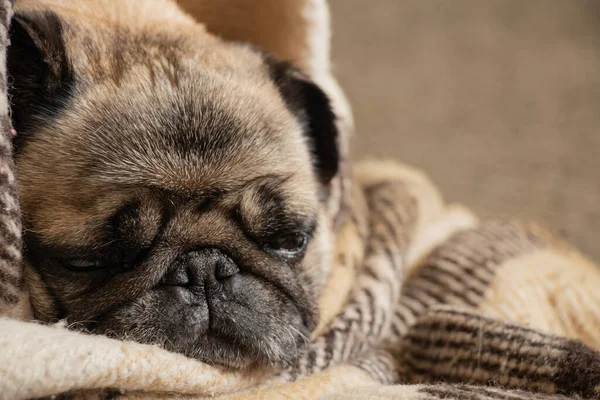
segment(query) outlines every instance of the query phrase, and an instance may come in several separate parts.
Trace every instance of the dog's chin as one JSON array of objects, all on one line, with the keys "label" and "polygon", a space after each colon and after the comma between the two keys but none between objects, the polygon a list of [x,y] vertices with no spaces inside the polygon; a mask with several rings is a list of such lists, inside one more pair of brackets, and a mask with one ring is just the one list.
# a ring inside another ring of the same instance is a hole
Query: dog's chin
[{"label": "dog's chin", "polygon": [[157,345],[171,351],[183,354],[210,364],[239,369],[261,366],[282,369],[291,365],[305,349],[310,331],[302,312],[284,296],[273,291],[261,297],[240,299],[215,296],[202,304],[191,302],[181,303],[181,293],[174,294],[172,288],[159,288],[148,292],[139,298],[107,314],[88,327],[92,332],[106,335],[110,337]]},{"label": "dog's chin", "polygon": [[209,334],[181,349],[167,349],[181,353],[189,357],[197,359],[209,364],[238,369],[244,369],[254,367],[269,367],[279,370],[284,369],[292,365],[306,348],[307,340],[307,334],[295,333],[283,328],[279,331],[282,337],[276,339],[272,337],[265,340],[250,343],[244,339],[240,340],[236,337],[226,338],[214,336]]}]

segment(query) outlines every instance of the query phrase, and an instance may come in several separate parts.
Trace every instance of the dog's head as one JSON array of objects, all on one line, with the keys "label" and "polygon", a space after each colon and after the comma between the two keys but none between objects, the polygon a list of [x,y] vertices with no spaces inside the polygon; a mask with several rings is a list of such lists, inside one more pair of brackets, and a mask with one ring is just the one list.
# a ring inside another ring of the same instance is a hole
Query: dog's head
[{"label": "dog's head", "polygon": [[209,362],[238,367],[260,364],[284,365],[293,360],[318,318],[317,299],[330,263],[330,228],[324,208],[330,182],[338,169],[337,130],[327,96],[299,71],[249,46],[221,41],[185,18],[175,28],[153,23],[126,26],[94,10],[93,2],[84,2],[89,9],[71,10],[46,6],[17,6],[8,58],[14,123],[18,133],[15,143],[19,185],[25,226],[26,258],[36,278],[29,283],[36,315],[45,320],[66,318],[69,323],[93,332],[154,344]]}]

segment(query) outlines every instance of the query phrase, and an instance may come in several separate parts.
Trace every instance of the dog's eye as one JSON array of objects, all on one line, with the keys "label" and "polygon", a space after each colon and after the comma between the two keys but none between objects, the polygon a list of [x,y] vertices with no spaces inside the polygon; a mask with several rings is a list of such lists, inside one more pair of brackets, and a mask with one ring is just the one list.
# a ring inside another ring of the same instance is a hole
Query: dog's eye
[{"label": "dog's eye", "polygon": [[307,242],[307,238],[305,235],[297,233],[293,233],[284,235],[276,236],[272,238],[268,241],[267,246],[270,250],[292,256],[298,254],[303,251],[306,246]]},{"label": "dog's eye", "polygon": [[62,263],[66,266],[71,269],[78,270],[84,270],[97,269],[103,267],[99,261],[82,259],[70,259],[68,260],[62,260]]}]

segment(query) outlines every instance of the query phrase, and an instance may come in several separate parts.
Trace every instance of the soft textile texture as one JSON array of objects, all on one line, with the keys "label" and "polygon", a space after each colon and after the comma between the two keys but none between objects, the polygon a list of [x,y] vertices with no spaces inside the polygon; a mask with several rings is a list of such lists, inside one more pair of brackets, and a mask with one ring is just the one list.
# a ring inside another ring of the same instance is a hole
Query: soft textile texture
[{"label": "soft textile texture", "polygon": [[10,0],[0,0],[0,7],[0,250],[0,315],[15,317],[21,317],[29,313],[28,304],[25,293],[23,272],[20,266],[21,262],[21,231],[20,210],[18,202],[14,164],[12,158],[12,128],[10,120],[7,93],[6,48],[8,41],[8,29],[12,13],[12,8]]},{"label": "soft textile texture", "polygon": [[[353,270],[349,291],[344,280],[327,289],[347,298],[342,309],[313,340],[308,351],[291,370],[275,374],[268,371],[227,372],[154,347],[76,333],[59,326],[50,327],[7,319],[0,319],[0,397],[9,399],[45,396],[73,391],[80,397],[169,398],[179,394],[194,398],[237,392],[224,398],[350,398],[398,398],[425,399],[448,398],[544,398],[560,394],[596,399],[600,382],[600,355],[593,348],[598,348],[596,287],[600,281],[600,271],[572,249],[535,225],[498,221],[479,221],[464,208],[444,205],[424,176],[407,168],[381,162],[356,165],[355,202],[351,219],[345,227],[349,248],[338,242],[338,260],[333,271]],[[520,326],[509,321],[522,321]]]},{"label": "soft textile texture", "polygon": [[[0,185],[0,313],[5,317],[0,319],[0,399],[30,398],[63,394],[76,398],[143,398],[202,397],[286,399],[312,398],[419,399],[548,399],[560,396],[600,398],[600,355],[595,351],[600,345],[599,295],[600,274],[597,267],[551,234],[534,225],[507,221],[480,221],[462,206],[445,205],[433,185],[419,172],[397,164],[380,162],[356,164],[348,219],[338,232],[335,263],[321,302],[323,318],[306,352],[289,371],[225,371],[154,347],[73,332],[61,323],[48,327],[31,321],[23,275],[19,268],[21,255],[20,223],[11,150],[5,72],[2,67],[0,102],[1,140]],[[7,41],[6,26],[10,17],[10,1],[1,1],[0,6],[1,58]]]}]

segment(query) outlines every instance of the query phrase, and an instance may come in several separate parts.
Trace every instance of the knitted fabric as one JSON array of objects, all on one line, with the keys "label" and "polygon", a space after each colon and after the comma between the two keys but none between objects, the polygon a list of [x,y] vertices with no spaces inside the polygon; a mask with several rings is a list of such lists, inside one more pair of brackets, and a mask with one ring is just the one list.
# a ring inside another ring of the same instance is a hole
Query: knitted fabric
[{"label": "knitted fabric", "polygon": [[18,202],[14,162],[12,158],[12,128],[10,119],[7,92],[6,50],[9,41],[8,30],[12,14],[12,2],[8,0],[0,0],[0,7],[0,315],[15,317],[23,316],[28,310],[21,260],[22,255],[20,210]]}]

